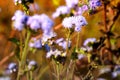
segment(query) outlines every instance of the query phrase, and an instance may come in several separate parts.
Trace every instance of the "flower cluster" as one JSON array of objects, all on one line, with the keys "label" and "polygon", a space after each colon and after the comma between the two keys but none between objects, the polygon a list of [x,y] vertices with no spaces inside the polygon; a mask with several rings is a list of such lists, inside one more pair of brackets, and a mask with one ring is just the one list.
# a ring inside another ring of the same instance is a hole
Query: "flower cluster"
[{"label": "flower cluster", "polygon": [[16,30],[21,31],[22,31],[28,19],[28,16],[23,13],[23,12],[19,10],[17,11],[16,11],[13,17],[12,18],[12,19],[14,22],[13,26]]},{"label": "flower cluster", "polygon": [[59,38],[61,39],[58,39],[54,42],[57,44],[62,47],[62,48],[66,50],[68,46],[69,49],[71,46],[71,40],[70,42],[69,40],[67,45],[67,41],[63,39],[65,38]]},{"label": "flower cluster", "polygon": [[37,40],[36,38],[32,38],[30,41],[29,46],[32,48],[41,48],[42,46],[41,40],[39,39]]},{"label": "flower cluster", "polygon": [[38,29],[42,29],[44,34],[48,34],[52,29],[54,23],[53,22],[46,14],[37,15],[37,14],[32,16],[28,16],[23,13],[23,12],[19,10],[17,11],[16,12],[12,18],[13,21],[14,19],[14,28],[19,31],[22,31],[25,26],[25,25],[30,26],[30,29],[37,31]]},{"label": "flower cluster", "polygon": [[35,70],[37,67],[37,62],[33,60],[29,61],[27,68],[28,66],[28,70]]},{"label": "flower cluster", "polygon": [[73,28],[75,25],[75,31],[80,31],[82,27],[83,26],[87,24],[87,23],[86,19],[82,16],[71,16],[73,17],[68,17],[64,18],[63,22],[62,20],[62,25],[66,28]]},{"label": "flower cluster", "polygon": [[7,74],[9,74],[13,73],[17,71],[17,67],[18,68],[16,63],[10,63],[8,66],[7,70]]},{"label": "flower cluster", "polygon": [[81,4],[79,7],[79,0],[65,0],[66,4],[65,6],[61,6],[56,9],[56,12],[53,13],[53,18],[60,17],[58,16],[72,13],[74,15],[81,15],[85,12],[90,10],[94,10],[98,7],[101,6],[101,1],[99,0],[88,0],[88,3]]},{"label": "flower cluster", "polygon": [[95,10],[98,6],[101,6],[101,1],[99,0],[90,0],[89,2],[89,6],[91,10]]},{"label": "flower cluster", "polygon": [[92,46],[92,42],[93,44],[96,40],[96,38],[89,38],[85,40],[83,44],[83,46],[85,46],[87,50],[88,51],[89,51],[93,50],[91,44]]},{"label": "flower cluster", "polygon": [[79,0],[65,0],[66,4],[69,8],[73,8],[74,7],[78,4]]},{"label": "flower cluster", "polygon": [[53,50],[50,50],[48,53],[47,51],[46,58],[52,58],[58,63],[64,64],[66,60],[66,52],[60,51],[57,49]]},{"label": "flower cluster", "polygon": [[61,16],[59,15],[69,14],[70,12],[70,8],[66,6],[60,6],[60,8],[59,6],[53,14],[52,17],[55,18]]}]

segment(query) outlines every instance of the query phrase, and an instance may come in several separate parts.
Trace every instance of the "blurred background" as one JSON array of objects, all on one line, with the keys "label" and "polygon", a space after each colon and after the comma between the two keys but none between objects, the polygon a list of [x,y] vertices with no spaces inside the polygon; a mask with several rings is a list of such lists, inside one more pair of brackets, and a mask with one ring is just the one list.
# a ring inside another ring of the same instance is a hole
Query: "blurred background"
[{"label": "blurred background", "polygon": [[[16,57],[12,53],[13,49],[14,51],[15,45],[9,41],[8,42],[8,38],[12,37],[16,37],[20,34],[16,34],[18,33],[12,29],[12,21],[11,19],[14,14],[16,10],[22,10],[22,7],[20,6],[15,6],[14,1],[12,0],[1,0],[0,3],[0,75],[3,75],[4,70],[6,69],[9,63],[13,62],[17,62]],[[102,29],[104,29],[103,11],[103,7],[99,9],[98,8],[98,12],[92,15],[85,14],[85,16],[88,22],[88,25],[85,27],[83,27],[81,32],[80,33],[80,46],[82,45],[84,40],[91,37],[100,38],[103,34],[99,31]],[[54,27],[55,27],[60,24],[61,24],[62,19],[60,18],[53,19],[52,17],[52,13],[55,12],[56,8],[61,5],[65,5],[65,1],[63,0],[35,0],[34,3],[34,8],[33,5],[29,5],[30,7],[31,16],[33,14],[40,14],[44,13],[48,15],[50,18],[54,20]],[[45,58],[45,55],[43,51],[39,50],[35,53],[37,54],[32,54],[28,55],[28,58],[32,60],[33,59],[39,63],[39,65],[42,65],[41,69],[42,69],[47,65],[49,65],[49,60],[48,62]],[[111,0],[111,5],[109,5],[107,8],[107,16],[111,23],[112,23],[112,20],[116,13],[116,10],[112,9],[111,6],[112,5],[115,6],[117,6],[120,1],[118,0]],[[112,33],[113,31],[116,35],[120,35],[120,16],[118,16],[117,20],[112,28]],[[58,39],[60,37],[65,37],[64,32],[65,34],[64,28],[61,27],[55,31],[58,35]],[[45,73],[47,74],[42,76],[44,77],[40,80],[47,80],[49,78],[50,80],[54,80],[50,75],[49,77],[47,76],[51,74],[47,72],[51,71],[49,70],[48,69]],[[120,47],[120,39],[118,39],[117,43],[117,47]],[[76,37],[72,39],[74,45],[75,41]],[[113,80],[111,79],[106,79],[109,80]]]}]

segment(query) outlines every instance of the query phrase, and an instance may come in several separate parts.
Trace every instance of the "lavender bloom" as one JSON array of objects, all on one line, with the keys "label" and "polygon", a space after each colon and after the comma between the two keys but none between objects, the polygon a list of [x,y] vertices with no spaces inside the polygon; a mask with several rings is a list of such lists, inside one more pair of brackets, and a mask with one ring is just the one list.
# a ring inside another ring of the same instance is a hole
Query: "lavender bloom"
[{"label": "lavender bloom", "polygon": [[64,0],[66,1],[66,5],[70,8],[73,8],[78,4],[79,0]]},{"label": "lavender bloom", "polygon": [[96,7],[101,6],[101,4],[100,0],[90,0],[89,3],[89,5],[90,9],[94,10]]},{"label": "lavender bloom", "polygon": [[56,12],[53,13],[52,17],[55,18],[61,15],[68,14],[70,13],[70,8],[69,8],[66,6],[61,6],[56,9]]},{"label": "lavender bloom", "polygon": [[29,18],[27,22],[27,25],[29,25],[31,29],[36,31],[37,30],[41,28],[41,25],[39,19],[40,21],[40,16],[39,15],[35,15],[30,17]]},{"label": "lavender bloom", "polygon": [[32,38],[29,44],[30,47],[35,48],[41,48],[42,47],[41,40],[37,40],[36,38]]},{"label": "lavender bloom", "polygon": [[56,33],[51,30],[49,33],[43,33],[42,40],[42,44],[43,44],[49,40],[50,39],[56,36]]},{"label": "lavender bloom", "polygon": [[50,58],[52,56],[56,57],[55,58],[59,56],[59,55],[62,56],[66,56],[66,55],[65,51],[63,54],[63,52],[58,50],[59,49],[54,50],[50,50],[48,53],[47,51],[46,58]]},{"label": "lavender bloom", "polygon": [[89,43],[92,43],[96,41],[96,38],[89,38],[85,40],[83,45],[86,46],[88,46]]},{"label": "lavender bloom", "polygon": [[[63,38],[59,38],[61,39],[58,39],[55,41],[56,43],[57,44],[63,48],[64,49],[66,49],[67,47],[67,40],[66,42]],[[68,49],[71,45],[71,41],[69,41],[68,43]]]},{"label": "lavender bloom", "polygon": [[81,15],[86,11],[88,10],[88,6],[86,5],[84,5],[80,7],[79,6],[75,15]]},{"label": "lavender bloom", "polygon": [[17,64],[15,63],[11,63],[8,65],[8,69],[9,73],[12,73],[17,71]]},{"label": "lavender bloom", "polygon": [[89,38],[85,40],[83,44],[87,49],[89,51],[91,51],[92,50],[92,46],[89,46],[89,44],[95,42],[96,40],[96,38]]},{"label": "lavender bloom", "polygon": [[14,20],[14,24],[13,25],[16,30],[21,31],[22,31],[28,19],[28,15],[27,17],[22,11],[18,10],[18,12],[17,10],[12,18],[13,22]]},{"label": "lavender bloom", "polygon": [[81,27],[87,24],[87,23],[86,19],[82,16],[71,16],[73,17],[68,17],[64,18],[63,22],[62,20],[62,25],[66,28],[72,28],[74,26],[78,28],[75,28],[75,31],[80,31]]},{"label": "lavender bloom", "polygon": [[73,26],[73,22],[72,21],[74,20],[73,17],[68,17],[64,18],[64,20],[62,21],[62,25],[66,28],[72,28]]},{"label": "lavender bloom", "polygon": [[42,29],[44,34],[48,34],[51,30],[53,26],[54,22],[46,15],[45,14],[41,14],[40,16],[41,28]]},{"label": "lavender bloom", "polygon": [[29,70],[35,69],[37,66],[37,62],[33,60],[29,62],[28,67]]}]

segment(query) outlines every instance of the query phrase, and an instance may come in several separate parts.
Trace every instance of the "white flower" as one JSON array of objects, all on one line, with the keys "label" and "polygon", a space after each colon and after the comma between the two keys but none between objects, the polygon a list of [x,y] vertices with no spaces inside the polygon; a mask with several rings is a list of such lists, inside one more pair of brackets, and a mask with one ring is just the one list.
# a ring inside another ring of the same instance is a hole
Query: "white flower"
[{"label": "white flower", "polygon": [[76,31],[80,31],[82,26],[87,25],[87,21],[86,20],[83,16],[79,15],[80,16],[75,16],[63,18],[65,19],[62,21],[62,25],[66,28],[68,28],[77,27],[75,29]]},{"label": "white flower", "polygon": [[56,36],[56,33],[51,30],[51,31],[45,33],[44,31],[43,35],[41,39],[42,39],[42,44],[43,44],[49,40],[50,39]]},{"label": "white flower", "polygon": [[[63,48],[64,49],[66,49],[67,47],[67,41],[62,38],[61,38],[59,39],[58,39],[55,41],[56,43],[57,44]],[[71,41],[68,41],[68,48],[71,46]]]},{"label": "white flower", "polygon": [[80,0],[64,0],[66,1],[66,5],[70,8],[76,7],[74,6],[77,5],[79,1]]},{"label": "white flower", "polygon": [[57,8],[56,11],[57,12],[54,12],[52,16],[54,17],[52,18],[55,18],[61,15],[65,14],[69,14],[70,12],[70,8],[69,8],[66,6],[61,6]]},{"label": "white flower", "polygon": [[92,43],[96,41],[96,38],[89,38],[85,40],[83,44],[84,46],[88,46],[89,43]]}]

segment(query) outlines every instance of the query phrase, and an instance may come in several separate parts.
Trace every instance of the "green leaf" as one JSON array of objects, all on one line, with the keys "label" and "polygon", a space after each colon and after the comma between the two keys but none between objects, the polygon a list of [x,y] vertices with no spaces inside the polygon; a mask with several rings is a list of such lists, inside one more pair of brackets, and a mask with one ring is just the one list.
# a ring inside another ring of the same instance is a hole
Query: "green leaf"
[{"label": "green leaf", "polygon": [[14,43],[19,46],[20,45],[20,41],[18,39],[14,38],[9,38],[8,40]]}]

